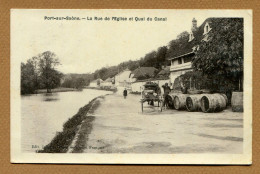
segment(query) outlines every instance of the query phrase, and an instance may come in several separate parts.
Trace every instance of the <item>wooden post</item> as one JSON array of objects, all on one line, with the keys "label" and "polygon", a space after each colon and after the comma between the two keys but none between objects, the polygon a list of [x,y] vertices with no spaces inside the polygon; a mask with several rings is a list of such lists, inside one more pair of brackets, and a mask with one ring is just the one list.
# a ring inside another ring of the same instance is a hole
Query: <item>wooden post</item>
[{"label": "wooden post", "polygon": [[191,88],[191,76],[190,78],[190,90]]},{"label": "wooden post", "polygon": [[241,91],[241,87],[240,82],[241,84],[240,79],[239,77],[239,79],[239,91]]}]

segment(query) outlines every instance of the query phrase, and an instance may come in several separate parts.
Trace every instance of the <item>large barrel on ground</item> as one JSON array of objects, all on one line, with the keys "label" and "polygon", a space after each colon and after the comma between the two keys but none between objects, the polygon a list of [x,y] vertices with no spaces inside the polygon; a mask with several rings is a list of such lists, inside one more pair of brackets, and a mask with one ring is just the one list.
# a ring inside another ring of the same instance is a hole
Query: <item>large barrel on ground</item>
[{"label": "large barrel on ground", "polygon": [[228,99],[226,94],[222,93],[219,94],[221,95],[225,98],[226,104],[226,108],[228,104]]},{"label": "large barrel on ground", "polygon": [[168,98],[172,101],[169,102],[171,106],[169,106],[173,109],[175,109],[174,104],[174,97],[180,93],[170,93],[169,95],[171,98],[172,99]]},{"label": "large barrel on ground", "polygon": [[224,97],[222,96],[224,95],[218,94],[204,94],[201,99],[201,110],[204,112],[218,112],[223,111],[226,107],[226,101]]},{"label": "large barrel on ground", "polygon": [[235,112],[243,112],[243,92],[233,92],[232,95],[231,101],[232,111]]},{"label": "large barrel on ground", "polygon": [[186,100],[187,96],[190,96],[187,94],[177,94],[174,98],[173,105],[174,103],[174,108],[178,110],[186,109]]},{"label": "large barrel on ground", "polygon": [[170,109],[174,109],[173,100],[172,96],[171,95],[167,95],[166,98],[166,99],[168,102],[168,106]]},{"label": "large barrel on ground", "polygon": [[186,106],[187,110],[191,112],[195,111],[199,111],[201,108],[201,99],[203,95],[198,94],[196,95],[191,95],[186,98]]}]

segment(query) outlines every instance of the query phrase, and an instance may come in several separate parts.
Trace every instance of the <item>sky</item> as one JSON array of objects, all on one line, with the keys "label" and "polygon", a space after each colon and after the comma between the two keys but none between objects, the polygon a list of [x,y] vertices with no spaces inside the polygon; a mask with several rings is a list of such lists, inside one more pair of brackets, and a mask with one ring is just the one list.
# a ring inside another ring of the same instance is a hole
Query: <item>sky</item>
[{"label": "sky", "polygon": [[[124,61],[131,60],[136,60],[161,46],[167,45],[171,40],[175,39],[177,35],[184,31],[190,31],[193,17],[197,19],[198,26],[202,24],[207,17],[234,16],[231,11],[201,10],[25,10],[18,9],[12,10],[11,17],[11,58],[25,62],[32,57],[37,55],[45,51],[51,51],[55,53],[62,64],[57,69],[63,73],[91,73],[98,69],[103,67],[116,65]],[[73,16],[87,19],[78,21],[74,20],[67,21],[65,20],[43,20],[47,17],[60,17]],[[115,21],[110,19],[113,17],[124,17],[128,18],[133,17],[133,21]],[[154,21],[135,21],[135,17],[147,19],[148,16]],[[155,21],[154,17],[167,18],[167,21]],[[103,17],[102,21],[93,20],[94,17]],[[104,20],[105,17],[110,17],[109,21]],[[92,18],[92,20],[85,20]]]}]

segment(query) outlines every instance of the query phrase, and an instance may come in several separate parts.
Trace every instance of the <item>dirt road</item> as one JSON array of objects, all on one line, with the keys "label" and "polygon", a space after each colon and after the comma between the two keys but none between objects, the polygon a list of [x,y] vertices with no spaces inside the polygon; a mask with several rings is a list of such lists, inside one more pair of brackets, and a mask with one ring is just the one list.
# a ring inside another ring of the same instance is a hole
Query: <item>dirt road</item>
[{"label": "dirt road", "polygon": [[85,153],[242,153],[243,145],[243,113],[235,113],[228,109],[220,113],[208,113],[167,110],[160,112],[158,108],[150,107],[144,109],[144,113],[141,113],[140,99],[140,95],[128,95],[127,99],[123,98],[121,91],[116,94],[110,95],[101,100],[101,105],[94,113],[95,119],[93,123],[93,128],[86,143]]}]

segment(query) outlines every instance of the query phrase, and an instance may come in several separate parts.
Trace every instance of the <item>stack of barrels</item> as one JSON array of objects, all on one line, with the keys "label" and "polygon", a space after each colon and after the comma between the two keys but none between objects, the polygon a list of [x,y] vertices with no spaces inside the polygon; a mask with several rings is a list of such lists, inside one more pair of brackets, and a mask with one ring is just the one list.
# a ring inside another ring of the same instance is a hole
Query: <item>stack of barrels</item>
[{"label": "stack of barrels", "polygon": [[184,110],[186,109],[191,112],[197,111],[208,112],[218,112],[222,111],[226,108],[228,101],[227,97],[225,94],[221,94],[217,93],[215,94],[198,94],[194,95],[184,94],[176,94],[172,95],[173,100],[174,108],[178,110]]}]

